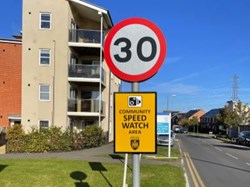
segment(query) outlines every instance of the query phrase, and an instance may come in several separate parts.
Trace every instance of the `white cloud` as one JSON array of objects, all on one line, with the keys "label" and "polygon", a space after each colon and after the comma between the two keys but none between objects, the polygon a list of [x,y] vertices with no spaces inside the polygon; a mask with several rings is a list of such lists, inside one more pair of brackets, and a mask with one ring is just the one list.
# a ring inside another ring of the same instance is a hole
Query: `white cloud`
[{"label": "white cloud", "polygon": [[181,81],[195,77],[199,76],[201,74],[197,72],[195,73],[189,74],[185,76],[181,77],[178,78],[170,81],[172,83],[180,82]]}]

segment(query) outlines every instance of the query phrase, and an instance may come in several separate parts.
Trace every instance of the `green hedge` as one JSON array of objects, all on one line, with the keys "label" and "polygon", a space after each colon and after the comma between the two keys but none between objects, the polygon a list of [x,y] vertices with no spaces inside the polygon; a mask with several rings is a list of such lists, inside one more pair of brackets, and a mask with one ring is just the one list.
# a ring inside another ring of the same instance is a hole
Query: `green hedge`
[{"label": "green hedge", "polygon": [[87,148],[96,147],[102,145],[105,141],[102,129],[96,125],[88,126],[82,131],[78,133],[76,131],[72,131],[68,129],[65,131],[58,127],[52,127],[48,129],[40,131],[36,129],[32,129],[29,134],[25,134],[23,130],[21,125],[14,125],[13,127],[9,128],[6,135],[7,145],[7,153],[27,152],[28,153],[35,152],[39,153],[44,152],[56,152],[76,150],[81,150]]}]

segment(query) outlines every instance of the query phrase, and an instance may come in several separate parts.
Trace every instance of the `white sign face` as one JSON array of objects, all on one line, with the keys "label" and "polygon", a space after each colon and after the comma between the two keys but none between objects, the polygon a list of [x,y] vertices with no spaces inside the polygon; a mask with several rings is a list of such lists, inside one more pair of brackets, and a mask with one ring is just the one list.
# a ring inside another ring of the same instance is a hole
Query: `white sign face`
[{"label": "white sign face", "polygon": [[166,50],[166,44],[165,39],[162,33],[158,27],[151,22],[147,20],[139,18],[132,18],[123,21],[115,26],[110,32],[105,40],[104,51],[105,58],[108,65],[112,72],[118,77],[126,81],[135,82],[148,79],[156,73],[162,64],[165,58]]},{"label": "white sign face", "polygon": [[160,113],[162,114],[157,114],[157,134],[169,134],[169,133],[171,129],[171,113]]},{"label": "white sign face", "polygon": [[142,74],[146,72],[152,68],[156,64],[159,54],[160,44],[156,35],[153,31],[144,25],[134,24],[126,26],[121,29],[116,33],[111,41],[110,55],[116,67],[125,73],[132,75]]}]

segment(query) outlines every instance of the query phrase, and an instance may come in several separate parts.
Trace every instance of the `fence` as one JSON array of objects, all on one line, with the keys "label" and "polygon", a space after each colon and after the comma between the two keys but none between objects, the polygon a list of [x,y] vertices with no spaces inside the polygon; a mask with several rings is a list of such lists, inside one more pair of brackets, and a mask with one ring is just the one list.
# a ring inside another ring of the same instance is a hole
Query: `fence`
[{"label": "fence", "polygon": [[242,131],[250,131],[250,125],[241,125],[237,127],[229,127],[227,130],[227,134],[229,138],[237,138],[239,133]]}]

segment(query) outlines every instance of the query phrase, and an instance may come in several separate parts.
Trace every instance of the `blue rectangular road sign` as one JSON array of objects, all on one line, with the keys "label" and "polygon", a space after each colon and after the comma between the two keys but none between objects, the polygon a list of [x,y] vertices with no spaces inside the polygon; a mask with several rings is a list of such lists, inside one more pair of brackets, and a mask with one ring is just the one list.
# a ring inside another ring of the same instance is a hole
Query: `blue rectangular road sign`
[{"label": "blue rectangular road sign", "polygon": [[157,116],[157,134],[169,134],[169,132],[171,128],[171,113],[167,113],[167,112],[165,113],[158,113]]}]

